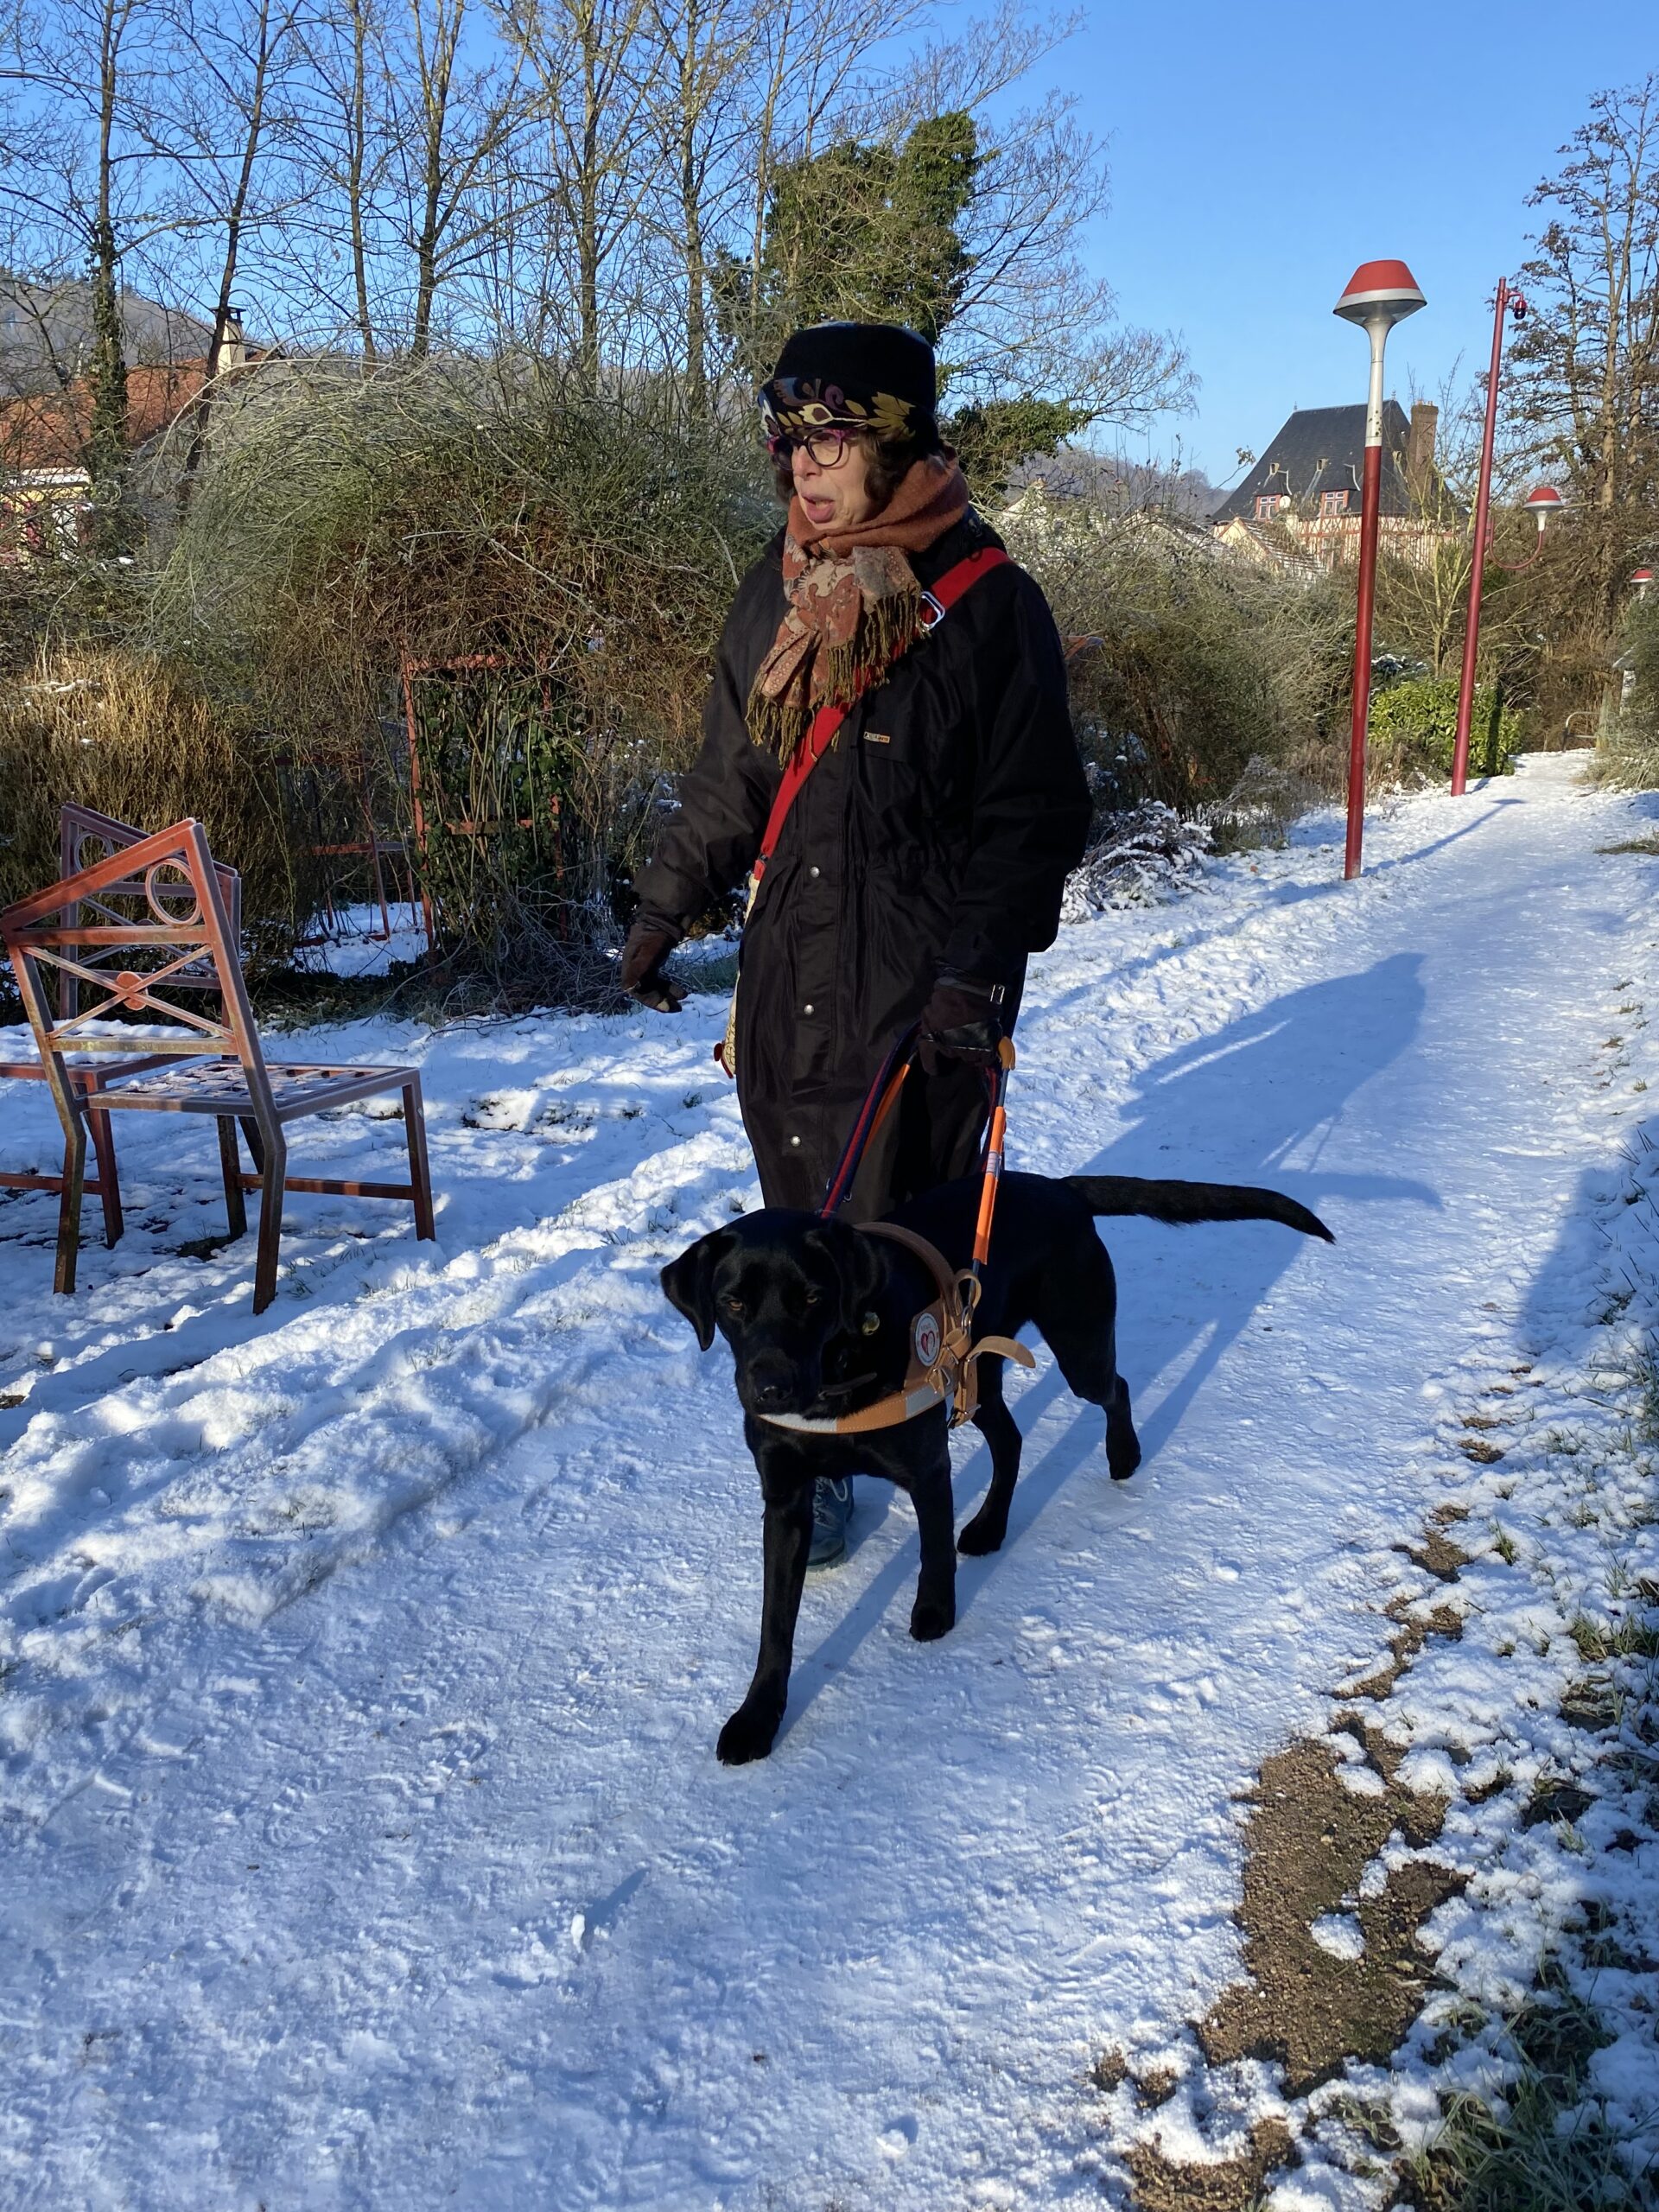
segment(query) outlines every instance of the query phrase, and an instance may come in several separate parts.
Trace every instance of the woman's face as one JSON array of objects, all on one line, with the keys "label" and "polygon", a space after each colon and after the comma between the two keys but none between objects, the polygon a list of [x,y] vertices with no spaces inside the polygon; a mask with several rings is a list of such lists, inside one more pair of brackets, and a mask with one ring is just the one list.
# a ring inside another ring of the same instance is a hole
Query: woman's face
[{"label": "woman's face", "polygon": [[869,519],[877,509],[868,483],[869,454],[862,435],[854,432],[842,442],[840,458],[827,467],[813,459],[804,445],[798,445],[791,454],[794,487],[810,521],[819,531],[847,528]]}]

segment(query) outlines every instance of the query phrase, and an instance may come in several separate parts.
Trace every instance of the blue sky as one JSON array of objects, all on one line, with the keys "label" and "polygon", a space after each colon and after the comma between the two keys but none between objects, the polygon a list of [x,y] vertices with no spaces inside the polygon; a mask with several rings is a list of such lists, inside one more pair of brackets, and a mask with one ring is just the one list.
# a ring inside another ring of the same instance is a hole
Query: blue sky
[{"label": "blue sky", "polygon": [[1122,4],[1094,0],[1085,29],[1046,65],[1045,79],[1081,95],[1082,121],[1109,143],[1113,208],[1092,236],[1090,259],[1116,286],[1125,320],[1182,332],[1202,382],[1195,415],[1169,420],[1150,440],[1155,452],[1180,439],[1186,457],[1222,483],[1234,474],[1236,446],[1262,449],[1291,407],[1363,398],[1364,338],[1332,316],[1331,307],[1358,261],[1397,254],[1412,266],[1429,304],[1390,338],[1389,384],[1403,400],[1412,378],[1430,393],[1462,354],[1464,372],[1485,365],[1493,285],[1522,260],[1533,213],[1523,202],[1601,87],[1630,82],[1659,65],[1659,12],[1650,0],[1420,0],[1376,10],[1288,0]]}]

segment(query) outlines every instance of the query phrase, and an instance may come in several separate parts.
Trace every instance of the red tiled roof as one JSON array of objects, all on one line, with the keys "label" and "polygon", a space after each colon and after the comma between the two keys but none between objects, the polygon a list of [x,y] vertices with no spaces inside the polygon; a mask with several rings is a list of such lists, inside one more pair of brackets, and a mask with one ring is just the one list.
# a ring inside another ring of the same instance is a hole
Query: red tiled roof
[{"label": "red tiled roof", "polygon": [[[74,468],[82,466],[91,432],[93,393],[86,380],[78,379],[63,391],[0,402],[0,470]],[[127,370],[128,442],[135,449],[169,425],[201,389],[207,379],[205,359],[162,365],[134,365]]]}]

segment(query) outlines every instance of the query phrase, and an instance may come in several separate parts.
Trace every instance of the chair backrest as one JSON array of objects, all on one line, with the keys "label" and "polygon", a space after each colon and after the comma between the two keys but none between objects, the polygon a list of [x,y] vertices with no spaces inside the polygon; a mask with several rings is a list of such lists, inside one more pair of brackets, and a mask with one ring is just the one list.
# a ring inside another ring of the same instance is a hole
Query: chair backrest
[{"label": "chair backrest", "polygon": [[[36,1042],[61,1110],[75,1111],[61,1065],[64,1053],[175,1055],[183,1058],[233,1057],[242,1063],[251,1093],[269,1110],[270,1087],[218,871],[200,822],[186,820],[120,849],[0,912],[0,928]],[[78,987],[86,987],[96,1002],[53,1017],[47,973],[70,976]],[[170,1037],[93,1027],[102,1018],[149,1014],[184,1033]],[[207,988],[219,995],[219,1018],[174,1000],[168,994]],[[111,912],[106,901],[117,891],[143,905],[139,918]],[[80,918],[89,907],[99,919]]]},{"label": "chair backrest", "polygon": [[[72,802],[60,809],[60,879],[66,880],[124,849],[142,842],[148,833],[117,818]],[[114,922],[139,918],[143,912],[144,884],[136,879],[106,887],[95,906],[104,918]],[[238,871],[215,861],[214,865],[229,922],[231,941],[239,954],[242,939],[242,887]],[[77,1010],[79,982],[67,969],[59,977],[60,1014],[71,1016]],[[218,988],[216,980],[209,972],[182,971],[172,979],[174,988],[200,989]],[[71,926],[87,918],[78,900],[63,908],[59,919]]]}]

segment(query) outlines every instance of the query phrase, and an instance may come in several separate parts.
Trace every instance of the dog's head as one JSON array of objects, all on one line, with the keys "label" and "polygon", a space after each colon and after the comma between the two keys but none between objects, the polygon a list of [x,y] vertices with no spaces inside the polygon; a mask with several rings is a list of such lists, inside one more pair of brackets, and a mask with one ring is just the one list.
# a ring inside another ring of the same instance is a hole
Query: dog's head
[{"label": "dog's head", "polygon": [[739,1401],[751,1414],[791,1413],[819,1417],[846,1413],[879,1395],[891,1357],[891,1338],[883,1308],[887,1263],[880,1244],[839,1222],[775,1208],[746,1217],[700,1239],[661,1272],[668,1300],[690,1320],[705,1351],[718,1330],[734,1349]]}]

